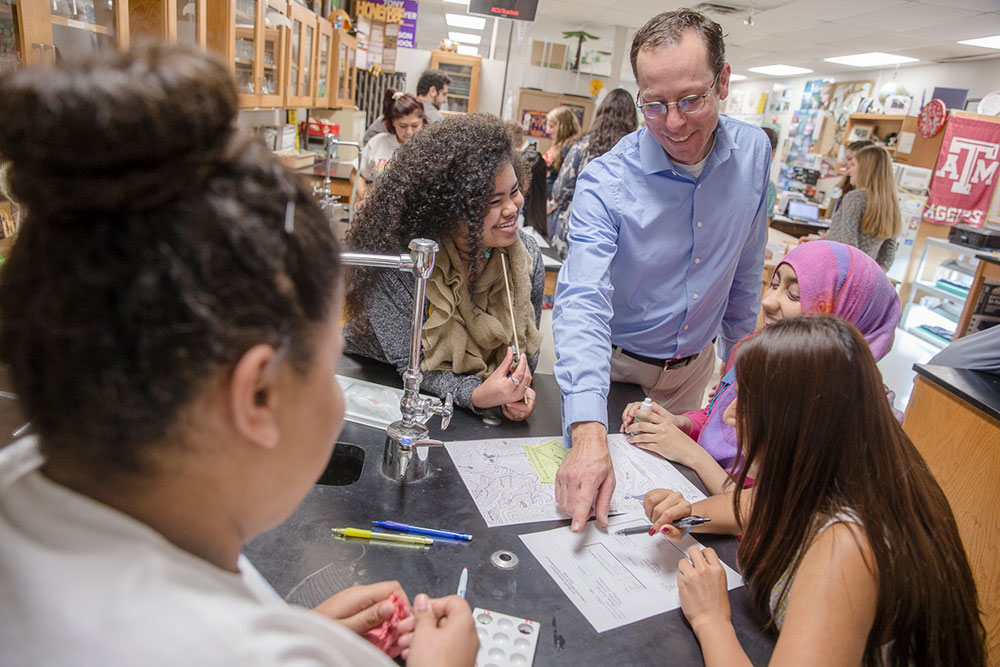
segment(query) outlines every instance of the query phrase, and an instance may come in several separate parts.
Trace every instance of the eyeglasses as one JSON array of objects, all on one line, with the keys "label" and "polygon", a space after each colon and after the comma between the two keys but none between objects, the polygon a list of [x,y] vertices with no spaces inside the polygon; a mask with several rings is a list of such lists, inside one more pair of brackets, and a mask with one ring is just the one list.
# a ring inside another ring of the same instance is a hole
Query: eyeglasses
[{"label": "eyeglasses", "polygon": [[692,95],[687,96],[675,102],[650,102],[644,103],[640,101],[638,93],[636,99],[636,106],[647,119],[657,119],[666,117],[670,105],[676,106],[677,110],[683,114],[690,115],[698,112],[704,107],[706,99],[713,91],[721,75],[721,70],[716,76],[708,91],[702,94]]}]

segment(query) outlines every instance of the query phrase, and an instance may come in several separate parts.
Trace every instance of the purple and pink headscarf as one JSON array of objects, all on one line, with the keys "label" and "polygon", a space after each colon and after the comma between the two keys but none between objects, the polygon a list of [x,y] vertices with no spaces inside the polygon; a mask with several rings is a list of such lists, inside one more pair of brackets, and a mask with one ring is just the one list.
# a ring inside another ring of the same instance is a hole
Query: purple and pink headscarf
[{"label": "purple and pink headscarf", "polygon": [[860,250],[852,246],[830,241],[815,241],[802,244],[791,250],[781,262],[788,264],[796,272],[803,315],[807,315],[819,312],[836,315],[852,323],[865,338],[875,359],[879,360],[889,352],[901,310],[900,301],[892,284],[876,261]]},{"label": "purple and pink headscarf", "polygon": [[[893,286],[875,260],[857,248],[832,241],[816,241],[803,244],[791,250],[779,265],[786,263],[796,272],[802,315],[824,313],[836,315],[852,323],[865,338],[875,359],[879,360],[889,352],[901,310],[901,304]],[[721,380],[715,396],[707,408],[686,414],[692,421],[692,435],[723,467],[730,468],[735,465],[738,451],[736,431],[722,420],[725,410],[736,397],[735,369],[731,365]]]}]

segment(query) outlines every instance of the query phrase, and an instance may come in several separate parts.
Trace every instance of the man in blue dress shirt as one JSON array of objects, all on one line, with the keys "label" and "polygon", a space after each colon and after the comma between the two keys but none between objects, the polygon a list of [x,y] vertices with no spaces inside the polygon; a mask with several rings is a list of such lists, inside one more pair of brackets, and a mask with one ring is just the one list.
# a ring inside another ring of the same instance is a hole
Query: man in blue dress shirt
[{"label": "man in blue dress shirt", "polygon": [[556,501],[573,516],[572,530],[580,530],[594,507],[600,524],[605,525],[615,480],[607,443],[607,395],[610,380],[638,383],[648,395],[674,413],[698,409],[714,367],[713,340],[718,338],[718,356],[727,360],[735,342],[754,331],[760,300],[766,231],[765,207],[771,155],[769,140],[760,128],[719,116],[719,103],[728,96],[731,67],[725,60],[722,27],[696,11],[680,10],[657,15],[634,35],[630,60],[639,86],[638,104],[646,120],[646,127],[626,137],[608,153],[590,163],[577,180],[569,232],[569,256],[558,277],[554,310],[555,373],[561,389],[564,433],[572,448],[556,476]]}]

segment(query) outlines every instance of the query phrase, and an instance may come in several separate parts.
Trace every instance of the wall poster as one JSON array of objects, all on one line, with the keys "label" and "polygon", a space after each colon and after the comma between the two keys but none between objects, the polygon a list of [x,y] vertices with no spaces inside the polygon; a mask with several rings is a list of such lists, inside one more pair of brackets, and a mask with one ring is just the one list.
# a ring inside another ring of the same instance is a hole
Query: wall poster
[{"label": "wall poster", "polygon": [[1000,165],[1000,123],[952,113],[947,123],[945,134],[937,160],[923,220],[937,224],[953,225],[959,222],[981,227],[985,224]]}]

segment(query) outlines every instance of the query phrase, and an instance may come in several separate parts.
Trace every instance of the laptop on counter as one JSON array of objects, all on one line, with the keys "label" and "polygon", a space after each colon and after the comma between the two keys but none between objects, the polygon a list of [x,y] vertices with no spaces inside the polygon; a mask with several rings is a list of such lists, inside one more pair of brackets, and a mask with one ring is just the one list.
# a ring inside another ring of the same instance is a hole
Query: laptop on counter
[{"label": "laptop on counter", "polygon": [[789,202],[786,215],[789,219],[800,222],[813,223],[817,223],[819,216],[819,208],[818,204],[797,200],[793,200]]}]

